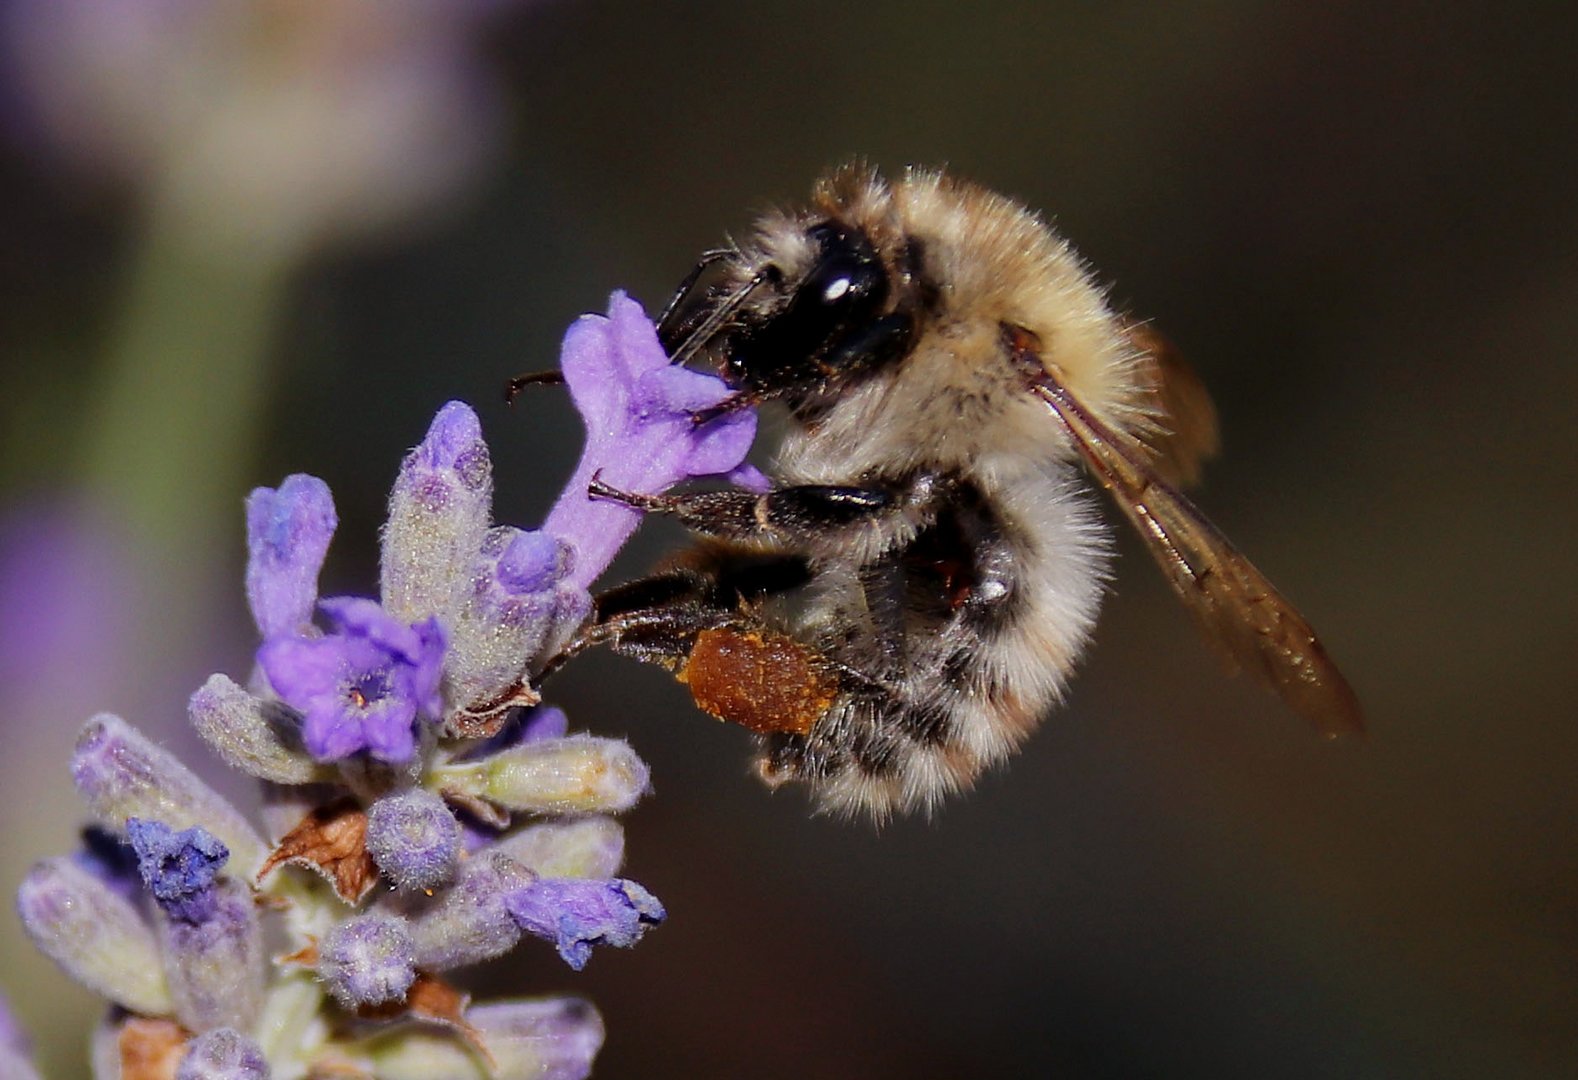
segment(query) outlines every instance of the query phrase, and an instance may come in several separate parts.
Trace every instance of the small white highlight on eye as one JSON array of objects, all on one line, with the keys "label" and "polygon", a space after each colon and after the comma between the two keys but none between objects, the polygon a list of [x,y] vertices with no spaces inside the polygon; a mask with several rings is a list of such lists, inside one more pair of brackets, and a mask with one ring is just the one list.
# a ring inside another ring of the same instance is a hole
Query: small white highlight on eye
[{"label": "small white highlight on eye", "polygon": [[830,283],[824,291],[823,298],[825,302],[833,302],[839,300],[850,291],[851,285],[850,279],[846,277],[841,277]]}]

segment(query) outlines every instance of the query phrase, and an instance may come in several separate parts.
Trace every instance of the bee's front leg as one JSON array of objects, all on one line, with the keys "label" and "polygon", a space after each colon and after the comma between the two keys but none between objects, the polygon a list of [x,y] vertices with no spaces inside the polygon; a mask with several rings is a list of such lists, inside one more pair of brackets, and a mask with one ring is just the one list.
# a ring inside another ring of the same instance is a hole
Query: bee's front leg
[{"label": "bee's front leg", "polygon": [[668,514],[693,531],[725,540],[772,543],[794,548],[812,541],[824,541],[876,526],[893,517],[915,513],[930,494],[931,486],[916,484],[906,491],[874,486],[804,485],[776,488],[765,493],[736,490],[683,493],[652,496],[619,491],[594,477],[588,488],[589,497],[616,501],[644,512]]}]

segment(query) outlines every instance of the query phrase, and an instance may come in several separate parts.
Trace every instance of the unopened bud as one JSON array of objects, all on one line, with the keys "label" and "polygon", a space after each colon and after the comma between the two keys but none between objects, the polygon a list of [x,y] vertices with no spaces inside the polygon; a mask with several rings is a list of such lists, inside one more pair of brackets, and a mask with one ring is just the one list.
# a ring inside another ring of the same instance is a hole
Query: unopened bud
[{"label": "unopened bud", "polygon": [[492,850],[512,858],[546,878],[608,878],[615,875],[623,864],[624,834],[620,823],[608,816],[592,815],[583,818],[549,821],[529,825],[497,841]]},{"label": "unopened bud", "polygon": [[270,1070],[262,1050],[253,1040],[232,1028],[220,1028],[197,1036],[191,1040],[176,1072],[175,1080],[269,1080]]},{"label": "unopened bud", "polygon": [[498,1001],[470,1007],[465,1015],[497,1065],[491,1072],[450,1034],[412,1028],[368,1041],[369,1059],[379,1080],[431,1080],[434,1076],[453,1080],[585,1080],[604,1039],[604,1025],[592,1004],[573,998]]},{"label": "unopened bud", "polygon": [[410,919],[416,965],[423,968],[440,971],[482,961],[508,952],[517,942],[522,931],[506,906],[506,895],[530,884],[534,877],[530,871],[506,857],[484,853],[469,859],[459,877],[433,901]]},{"label": "unopened bud", "polygon": [[196,922],[161,914],[159,928],[165,972],[175,1007],[175,1015],[184,1026],[198,1033],[224,1027],[249,1030],[263,1003],[266,970],[261,929],[249,887],[232,879],[223,879],[215,884],[212,911]]},{"label": "unopened bud", "polygon": [[428,791],[417,789],[379,799],[367,811],[366,847],[379,868],[398,887],[406,889],[432,889],[445,883],[453,877],[458,861],[462,839],[460,824],[442,798]]},{"label": "unopened bud", "polygon": [[123,833],[127,819],[135,817],[157,820],[177,830],[199,825],[221,840],[230,851],[236,873],[247,874],[261,864],[266,850],[264,843],[238,810],[167,752],[120,718],[102,713],[87,724],[79,736],[70,765],[74,782],[94,818],[110,829]]},{"label": "unopened bud", "polygon": [[436,786],[486,800],[506,809],[544,814],[618,812],[629,809],[649,788],[649,768],[623,740],[580,735],[563,738],[529,742],[480,759],[439,766],[431,772]]},{"label": "unopened bud", "polygon": [[323,939],[319,952],[318,974],[331,994],[348,1008],[402,1000],[415,979],[413,939],[406,919],[371,912],[336,926]]},{"label": "unopened bud", "polygon": [[282,784],[302,784],[331,778],[334,772],[313,759],[300,745],[299,737],[290,737],[282,727],[281,705],[266,703],[221,674],[214,674],[189,700],[188,715],[193,726],[209,745],[231,766],[258,778]]},{"label": "unopened bud", "polygon": [[94,992],[134,1012],[155,1015],[171,1012],[172,1004],[154,934],[132,903],[64,856],[37,863],[24,880],[18,892],[18,913],[31,940],[72,978]]}]

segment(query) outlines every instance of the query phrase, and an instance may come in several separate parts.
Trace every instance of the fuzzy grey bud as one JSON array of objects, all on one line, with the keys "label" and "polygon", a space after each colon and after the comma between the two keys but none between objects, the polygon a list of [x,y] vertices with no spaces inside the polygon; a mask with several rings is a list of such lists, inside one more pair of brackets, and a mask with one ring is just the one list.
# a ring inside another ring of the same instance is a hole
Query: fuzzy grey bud
[{"label": "fuzzy grey bud", "polygon": [[158,820],[177,830],[198,825],[221,840],[230,851],[233,868],[242,875],[254,871],[263,861],[266,846],[241,813],[170,754],[117,716],[102,713],[87,723],[79,736],[71,762],[72,777],[92,816],[106,827],[121,833],[130,817]]},{"label": "fuzzy grey bud", "polygon": [[470,1007],[465,1015],[468,1023],[475,1027],[497,1065],[491,1073],[453,1037],[434,1032],[411,1031],[398,1038],[381,1038],[372,1044],[371,1062],[379,1080],[431,1080],[434,1076],[455,1080],[584,1080],[603,1041],[604,1025],[593,1005],[577,998],[503,1000]]},{"label": "fuzzy grey bud", "polygon": [[462,842],[461,826],[442,798],[428,791],[417,789],[379,799],[367,811],[366,848],[384,874],[399,888],[416,890],[432,889],[449,881],[455,873]]},{"label": "fuzzy grey bud", "polygon": [[189,1029],[200,1032],[226,1027],[249,1030],[262,1004],[266,974],[266,964],[260,924],[249,887],[230,878],[216,882],[213,908],[203,919],[193,921],[161,914],[159,929],[165,972],[175,1007],[175,1016]]},{"label": "fuzzy grey bud", "polygon": [[439,766],[431,771],[440,790],[452,790],[485,800],[511,810],[541,813],[621,812],[631,807],[650,788],[648,767],[623,740],[582,735],[528,742],[480,759]]},{"label": "fuzzy grey bud", "polygon": [[157,1015],[171,1011],[172,1004],[154,935],[131,902],[63,856],[37,863],[24,880],[18,892],[18,910],[25,929],[36,946],[58,964],[68,975],[94,992],[134,1012]]},{"label": "fuzzy grey bud", "polygon": [[491,463],[475,412],[460,402],[450,402],[437,413],[424,440],[406,456],[391,494],[389,516],[383,533],[381,592],[384,609],[396,618],[410,623],[435,615],[448,622],[466,584],[489,524],[491,509]]},{"label": "fuzzy grey bud", "polygon": [[504,837],[495,843],[492,850],[512,858],[545,878],[612,878],[624,863],[624,832],[618,821],[602,815],[590,815],[585,817],[535,823]]},{"label": "fuzzy grey bud", "polygon": [[285,784],[303,784],[333,777],[332,770],[318,763],[299,744],[299,738],[288,739],[270,710],[279,710],[277,705],[268,705],[222,674],[214,674],[189,700],[188,715],[193,726],[209,745],[232,767],[264,780]]},{"label": "fuzzy grey bud", "polygon": [[504,954],[516,945],[522,931],[506,906],[506,894],[528,886],[536,878],[529,870],[510,859],[492,854],[481,854],[468,861],[457,880],[432,903],[411,918],[417,966],[439,971],[474,963]]},{"label": "fuzzy grey bud", "polygon": [[402,1000],[415,979],[413,939],[406,920],[397,916],[372,913],[335,926],[320,944],[318,974],[331,994],[348,1008]]}]

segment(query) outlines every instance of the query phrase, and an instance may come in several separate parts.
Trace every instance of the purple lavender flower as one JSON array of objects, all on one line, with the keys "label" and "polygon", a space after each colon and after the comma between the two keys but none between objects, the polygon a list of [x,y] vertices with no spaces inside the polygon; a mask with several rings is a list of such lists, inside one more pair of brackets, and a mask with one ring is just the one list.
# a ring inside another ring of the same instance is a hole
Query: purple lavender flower
[{"label": "purple lavender flower", "polygon": [[307,750],[320,761],[340,760],[365,749],[377,760],[399,765],[410,762],[416,748],[415,723],[419,716],[434,719],[442,714],[439,692],[445,637],[436,617],[408,626],[388,616],[375,601],[348,597],[321,601],[319,607],[333,624],[333,633],[323,638],[282,637],[266,642],[257,657],[279,697],[304,715],[303,737]]},{"label": "purple lavender flower", "polygon": [[661,923],[667,915],[663,907],[651,893],[637,883],[623,879],[594,880],[538,878],[526,886],[511,891],[505,899],[508,910],[522,930],[555,943],[560,956],[573,970],[582,970],[595,944],[629,947],[635,944],[649,927]]},{"label": "purple lavender flower", "polygon": [[198,826],[176,832],[160,821],[130,818],[126,827],[128,841],[136,853],[142,878],[154,898],[171,918],[191,923],[200,922],[212,916],[217,902],[213,885],[220,869],[229,858],[229,851],[222,842]]},{"label": "purple lavender flower", "polygon": [[741,465],[756,433],[755,413],[743,409],[696,427],[692,415],[727,398],[730,389],[718,378],[671,364],[640,304],[618,291],[610,297],[608,316],[583,315],[565,335],[560,362],[573,400],[587,427],[587,443],[574,476],[546,519],[544,530],[568,543],[577,555],[568,579],[583,587],[591,585],[639,524],[640,513],[619,503],[589,500],[586,493],[594,475],[613,488],[640,494],[657,494],[687,478],[728,474]]},{"label": "purple lavender flower", "polygon": [[312,612],[317,599],[318,576],[338,521],[328,485],[315,477],[298,474],[287,477],[277,490],[259,486],[247,499],[246,510],[249,559],[246,574],[247,597],[255,620],[264,639],[308,631]]}]

